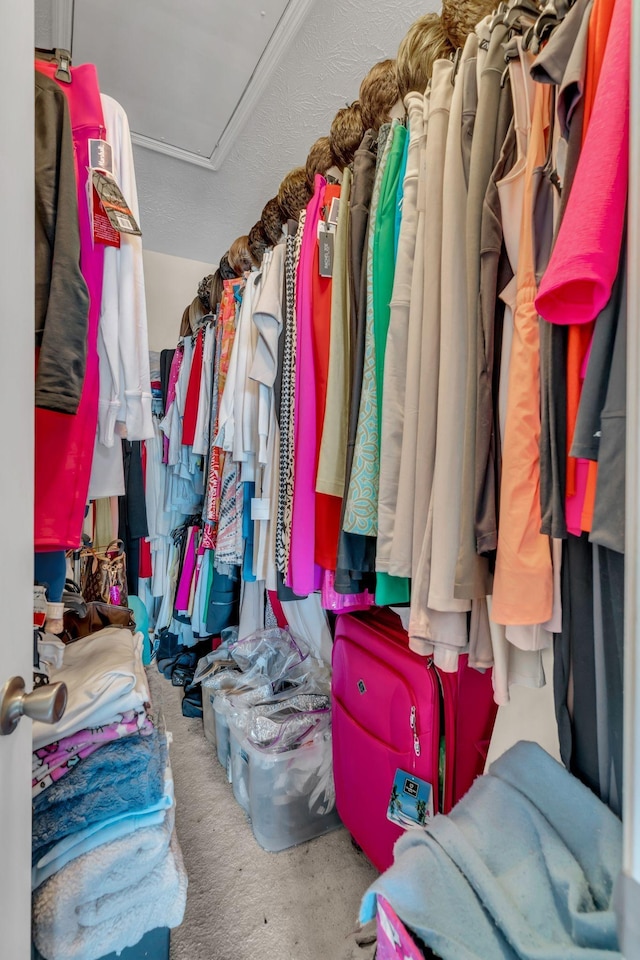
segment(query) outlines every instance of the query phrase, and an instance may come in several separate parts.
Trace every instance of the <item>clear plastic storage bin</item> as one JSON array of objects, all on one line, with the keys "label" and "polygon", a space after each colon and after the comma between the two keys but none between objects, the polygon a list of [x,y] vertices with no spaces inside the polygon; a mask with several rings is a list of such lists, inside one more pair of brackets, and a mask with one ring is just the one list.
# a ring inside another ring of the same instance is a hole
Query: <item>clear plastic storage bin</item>
[{"label": "clear plastic storage bin", "polygon": [[217,757],[219,762],[227,772],[228,776],[230,772],[230,738],[229,729],[228,704],[222,696],[215,696],[213,705],[215,721],[215,730]]},{"label": "clear plastic storage bin", "polygon": [[249,756],[243,732],[232,720],[229,727],[230,735],[230,753],[231,775],[234,797],[248,816],[250,812],[249,791]]},{"label": "clear plastic storage bin", "polygon": [[215,748],[216,744],[215,718],[214,711],[214,702],[216,691],[203,683],[202,688],[203,729],[206,738]]},{"label": "clear plastic storage bin", "polygon": [[331,729],[322,728],[299,747],[281,752],[275,752],[272,746],[261,749],[246,739],[242,745],[248,756],[249,780],[249,813],[255,838],[262,848],[270,852],[277,852],[320,836],[338,827],[340,821],[335,805],[335,791],[333,779]]}]

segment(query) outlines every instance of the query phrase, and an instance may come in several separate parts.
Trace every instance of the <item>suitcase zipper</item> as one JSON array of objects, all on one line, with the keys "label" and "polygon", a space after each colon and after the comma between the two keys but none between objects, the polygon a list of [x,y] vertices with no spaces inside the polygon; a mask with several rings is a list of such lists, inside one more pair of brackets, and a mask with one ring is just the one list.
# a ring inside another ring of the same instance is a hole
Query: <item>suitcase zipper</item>
[{"label": "suitcase zipper", "polygon": [[417,710],[415,706],[411,706],[410,725],[413,732],[413,743],[415,756],[419,758],[421,751],[420,742],[417,727]]},{"label": "suitcase zipper", "polygon": [[[414,756],[420,758],[421,752],[421,748],[418,729],[417,718],[417,708],[414,706],[411,707],[410,724],[413,735]],[[430,658],[426,663],[427,669],[432,668],[433,662]],[[414,768],[415,766],[415,759],[414,761]]]}]

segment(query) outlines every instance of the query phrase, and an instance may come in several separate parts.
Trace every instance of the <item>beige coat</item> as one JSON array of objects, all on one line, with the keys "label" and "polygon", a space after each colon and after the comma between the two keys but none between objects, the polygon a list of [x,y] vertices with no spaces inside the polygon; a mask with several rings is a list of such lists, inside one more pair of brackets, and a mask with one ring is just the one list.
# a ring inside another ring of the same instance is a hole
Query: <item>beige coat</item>
[{"label": "beige coat", "polygon": [[[408,369],[411,365],[411,351],[408,346],[414,336],[413,329],[421,319],[412,299],[412,277],[423,268],[422,245],[416,243],[419,233],[418,189],[419,175],[425,140],[424,97],[420,92],[410,92],[405,99],[409,125],[409,144],[403,190],[402,220],[400,231],[384,369],[378,513],[378,533],[376,567],[378,572],[390,572],[389,563],[394,527],[397,523],[398,492],[405,412],[405,386],[409,392]],[[411,576],[408,570],[400,576]]]}]

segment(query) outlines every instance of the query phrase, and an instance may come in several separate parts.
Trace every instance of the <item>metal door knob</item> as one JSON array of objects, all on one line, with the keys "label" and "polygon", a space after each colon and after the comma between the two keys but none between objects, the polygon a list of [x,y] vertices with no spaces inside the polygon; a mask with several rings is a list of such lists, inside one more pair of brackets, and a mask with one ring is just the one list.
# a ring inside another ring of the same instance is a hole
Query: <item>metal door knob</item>
[{"label": "metal door knob", "polygon": [[22,677],[12,677],[0,690],[0,735],[7,735],[13,732],[22,716],[48,724],[54,724],[60,721],[65,711],[67,703],[67,688],[65,683],[58,682],[42,686],[29,693],[25,693],[25,684]]}]

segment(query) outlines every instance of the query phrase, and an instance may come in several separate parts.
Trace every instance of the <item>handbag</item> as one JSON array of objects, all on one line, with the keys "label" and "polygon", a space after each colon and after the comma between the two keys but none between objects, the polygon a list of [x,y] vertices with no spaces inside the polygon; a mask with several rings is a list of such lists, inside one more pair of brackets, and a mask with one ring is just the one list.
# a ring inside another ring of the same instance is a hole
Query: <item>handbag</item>
[{"label": "handbag", "polygon": [[64,628],[60,638],[65,644],[92,634],[110,626],[116,626],[128,629],[135,633],[136,625],[133,612],[130,608],[101,602],[93,601],[86,604],[87,614],[83,615],[75,610],[65,610],[63,618]]},{"label": "handbag", "polygon": [[126,568],[126,557],[123,541],[118,539],[111,542],[104,551],[100,552],[91,547],[85,549],[82,553],[81,589],[82,595],[87,602],[97,601],[118,606],[127,606],[128,594]]}]

